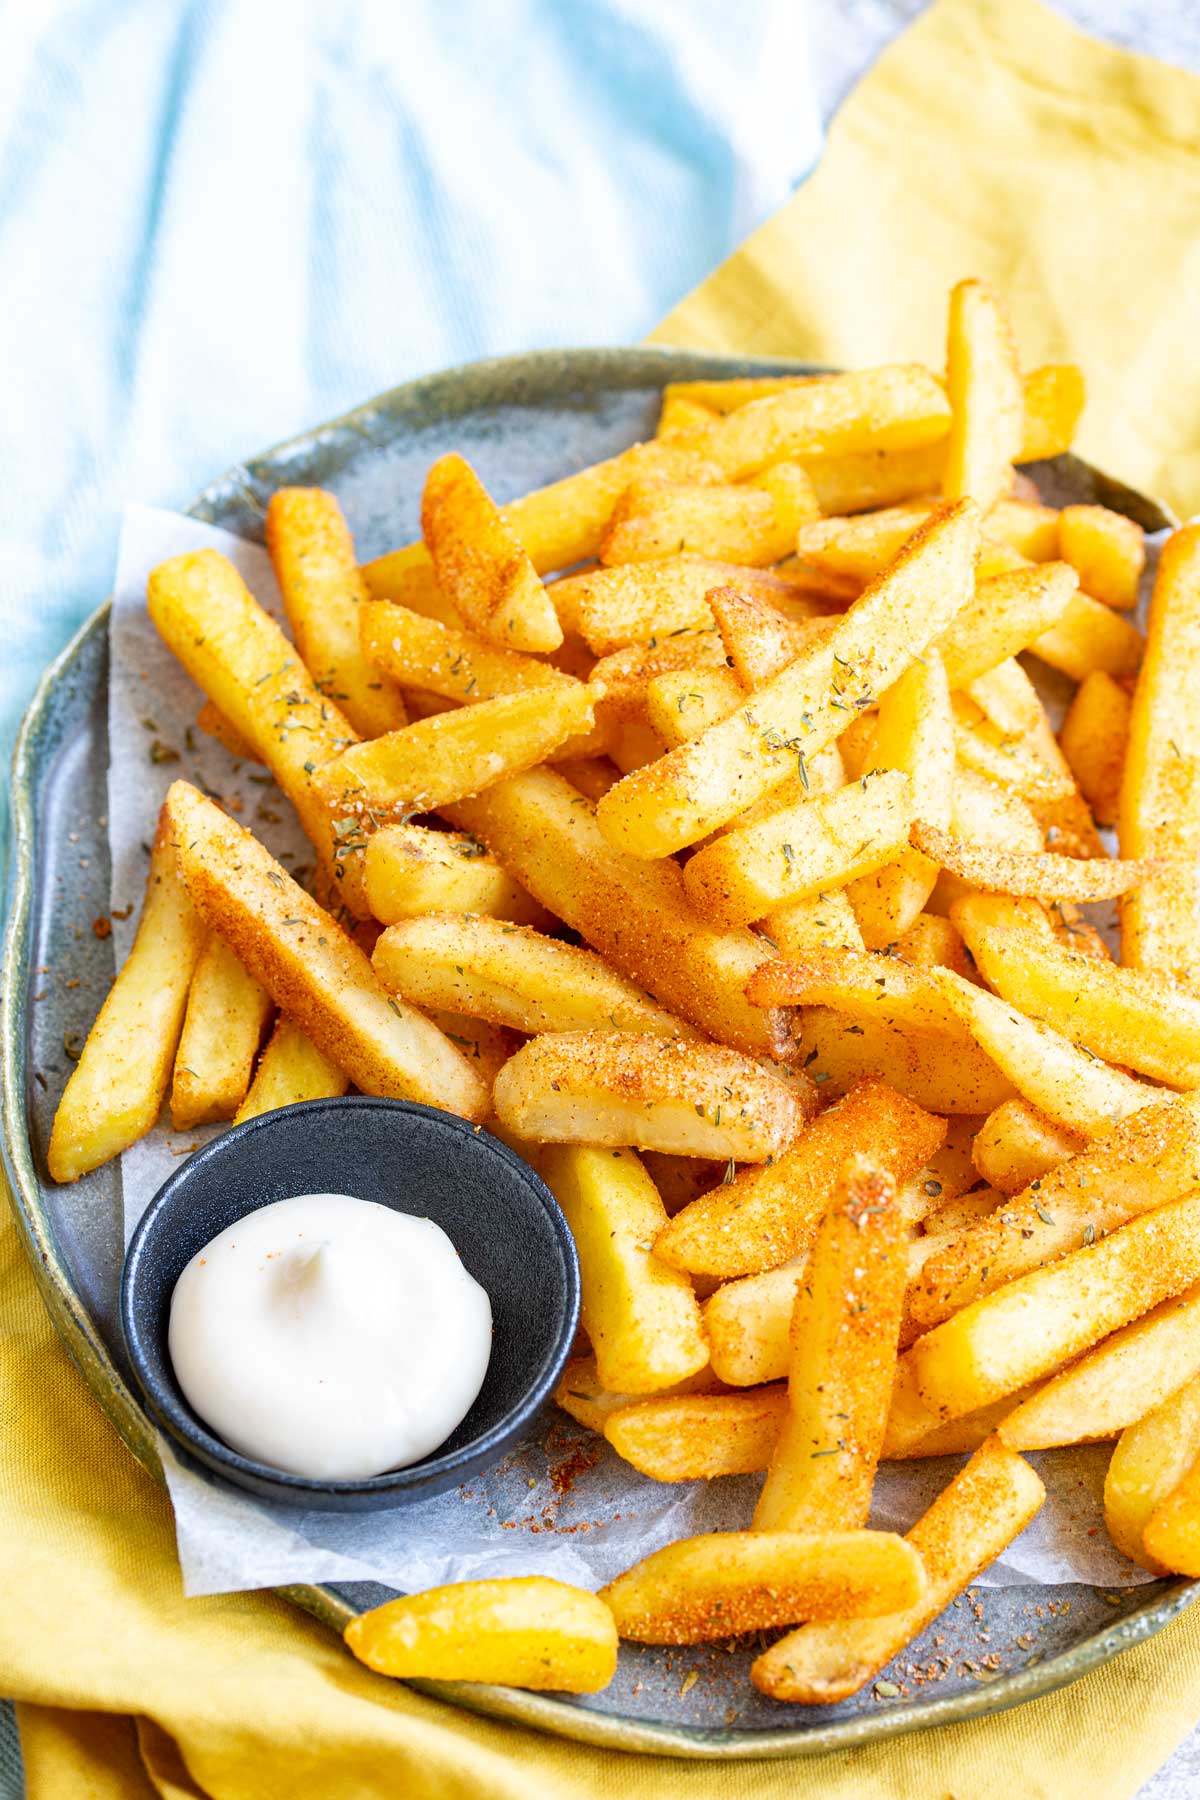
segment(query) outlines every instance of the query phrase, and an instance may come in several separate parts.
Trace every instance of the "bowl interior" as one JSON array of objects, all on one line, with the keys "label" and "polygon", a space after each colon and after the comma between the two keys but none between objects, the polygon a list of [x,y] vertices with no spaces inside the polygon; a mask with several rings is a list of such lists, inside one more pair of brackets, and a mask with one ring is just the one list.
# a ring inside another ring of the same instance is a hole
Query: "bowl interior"
[{"label": "bowl interior", "polygon": [[[573,1245],[557,1204],[533,1170],[503,1144],[455,1116],[409,1102],[353,1097],[304,1103],[250,1121],[222,1135],[187,1160],[152,1201],[130,1245],[122,1283],[122,1317],[131,1361],[152,1405],[164,1424],[205,1462],[303,1500],[313,1495],[393,1493],[452,1484],[481,1453],[490,1455],[545,1397],[560,1371],[574,1336],[578,1313],[578,1274]],[[493,1313],[493,1351],[483,1386],[466,1417],[437,1452],[405,1468],[358,1481],[313,1482],[258,1464],[230,1449],[198,1419],[182,1394],[167,1352],[170,1299],[177,1279],[192,1256],[220,1232],[263,1204],[316,1191],[345,1193],[434,1221],[448,1233],[469,1272],[489,1294]]]}]

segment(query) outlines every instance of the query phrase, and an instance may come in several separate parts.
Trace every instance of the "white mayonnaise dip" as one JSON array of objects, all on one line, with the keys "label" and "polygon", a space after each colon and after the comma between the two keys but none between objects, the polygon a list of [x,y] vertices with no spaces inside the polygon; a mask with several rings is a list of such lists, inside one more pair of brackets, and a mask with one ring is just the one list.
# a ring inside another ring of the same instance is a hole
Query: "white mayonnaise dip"
[{"label": "white mayonnaise dip", "polygon": [[463,1419],[482,1386],[491,1353],[492,1316],[488,1293],[467,1273],[450,1238],[435,1222],[342,1194],[307,1194],[264,1205],[212,1239],[186,1266],[172,1293],[168,1338],[170,1357],[184,1394],[199,1416],[234,1449],[271,1467],[316,1480],[358,1479],[412,1464],[440,1446]]}]

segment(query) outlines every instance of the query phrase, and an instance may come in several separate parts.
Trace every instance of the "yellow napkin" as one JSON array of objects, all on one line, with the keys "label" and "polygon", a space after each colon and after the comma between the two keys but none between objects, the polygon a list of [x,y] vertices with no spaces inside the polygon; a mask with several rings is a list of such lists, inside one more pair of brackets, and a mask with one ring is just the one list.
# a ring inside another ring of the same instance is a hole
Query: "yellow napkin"
[{"label": "yellow napkin", "polygon": [[[366,1672],[324,1630],[269,1595],[183,1600],[167,1499],[124,1451],[51,1332],[10,1223],[2,1225],[0,1252],[0,1691],[18,1696],[31,1800],[168,1796],[170,1800],[332,1800],[529,1800],[729,1800],[801,1800],[990,1800],[994,1794],[1132,1796],[1200,1715],[1200,1614],[1195,1614],[1069,1689],[1010,1713],[820,1760],[706,1766],[598,1752],[466,1715]],[[942,0],[885,57],[842,112],[820,171],[785,210],[674,313],[657,334],[660,340],[859,364],[895,356],[939,358],[947,287],[967,272],[993,279],[1013,303],[1025,362],[1074,357],[1086,367],[1093,396],[1083,446],[1100,464],[1186,509],[1200,505],[1200,361],[1188,330],[1200,228],[1200,82],[1092,42],[1026,0]]]}]

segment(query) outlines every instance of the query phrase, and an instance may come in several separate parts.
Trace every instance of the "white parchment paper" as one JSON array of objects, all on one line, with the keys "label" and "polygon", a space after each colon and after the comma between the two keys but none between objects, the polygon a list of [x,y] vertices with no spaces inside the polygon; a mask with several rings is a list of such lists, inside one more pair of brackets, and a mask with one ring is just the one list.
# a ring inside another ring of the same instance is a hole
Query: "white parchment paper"
[{"label": "white parchment paper", "polygon": [[[373,1580],[411,1592],[455,1579],[542,1573],[594,1589],[646,1554],[678,1536],[748,1525],[761,1477],[734,1477],[708,1483],[658,1484],[636,1474],[602,1441],[550,1406],[517,1452],[458,1490],[403,1510],[362,1515],[299,1511],[246,1496],[181,1461],[167,1439],[159,1444],[174,1509],[185,1591],[192,1595],[309,1582]],[[235,760],[193,725],[203,697],[157,637],[144,605],[147,574],[157,562],[183,551],[212,546],[233,559],[256,598],[278,618],[283,615],[265,550],[182,515],[132,505],[122,528],[111,632],[109,814],[115,949],[119,964],[132,942],[157,813],[171,780],[183,775],[219,798],[294,872],[311,862],[311,852],[289,806],[260,769]],[[1033,1455],[1048,1490],[1047,1504],[1005,1556],[980,1578],[983,1585],[1080,1581],[1110,1587],[1151,1579],[1113,1549],[1103,1525],[1102,1492],[1107,1445]],[[121,1157],[126,1239],[176,1162],[219,1128],[176,1135],[165,1122]],[[962,1463],[960,1458],[883,1465],[876,1483],[872,1524],[907,1530]]]}]

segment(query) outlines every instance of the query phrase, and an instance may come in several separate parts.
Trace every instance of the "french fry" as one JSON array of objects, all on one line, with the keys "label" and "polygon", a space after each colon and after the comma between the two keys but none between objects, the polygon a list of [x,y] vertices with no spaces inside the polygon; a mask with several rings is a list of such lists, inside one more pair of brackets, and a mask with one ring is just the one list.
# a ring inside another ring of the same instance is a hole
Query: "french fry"
[{"label": "french fry", "polygon": [[957,1196],[949,1196],[927,1212],[924,1221],[924,1231],[928,1236],[941,1237],[959,1233],[991,1215],[1002,1202],[1003,1197],[998,1190],[988,1187],[973,1187],[971,1191]]},{"label": "french fry", "polygon": [[1010,322],[998,298],[980,281],[962,281],[951,291],[946,355],[946,389],[952,413],[942,484],[943,494],[952,501],[969,495],[987,511],[1012,487],[1012,464],[1021,452],[1024,423],[1023,386]]},{"label": "french fry", "polygon": [[725,1391],[708,1364],[693,1374],[656,1390],[650,1395],[615,1392],[605,1387],[600,1379],[595,1355],[571,1357],[553,1394],[554,1402],[579,1423],[601,1435],[605,1433],[608,1422],[619,1412],[635,1406],[652,1405],[678,1397],[709,1396]]},{"label": "french fry", "polygon": [[481,1121],[491,1111],[487,1091],[465,1058],[428,1020],[385,993],[364,953],[253,837],[186,782],[176,781],[168,792],[167,815],[176,840],[180,869],[197,912],[220,935],[291,1020],[366,1093],[417,1100]]},{"label": "french fry", "polygon": [[618,502],[600,549],[600,562],[606,566],[645,562],[686,553],[761,568],[778,562],[792,551],[800,525],[817,514],[817,502],[810,483],[798,464],[785,462],[764,471],[756,482],[730,487],[650,482],[632,485]]},{"label": "french fry", "polygon": [[833,628],[830,620],[791,621],[763,595],[743,592],[735,585],[726,584],[709,592],[709,604],[721,637],[727,659],[744,691],[756,691],[791,661],[808,643],[820,640]]},{"label": "french fry", "polygon": [[756,824],[734,828],[694,854],[684,869],[685,890],[697,911],[716,925],[731,927],[757,920],[785,903],[831,886],[841,886],[882,866],[905,848],[914,815],[913,786],[908,776],[896,770],[883,770],[828,797],[781,809]]},{"label": "french fry", "polygon": [[1152,1554],[1145,1540],[1146,1527],[1162,1502],[1188,1477],[1195,1465],[1200,1444],[1200,1376],[1194,1376],[1167,1399],[1121,1433],[1109,1463],[1104,1488],[1105,1525],[1115,1546],[1133,1561],[1157,1574],[1167,1573],[1167,1567]]},{"label": "french fry", "polygon": [[160,1113],[182,1027],[189,989],[206,933],[179,873],[171,823],[164,808],[152,848],[141,917],[132,947],[92,1026],[56,1109],[47,1158],[50,1174],[57,1183],[72,1182],[117,1155],[151,1129]]},{"label": "french fry", "polygon": [[452,809],[454,822],[473,832],[546,908],[576,932],[622,974],[646,989],[673,1013],[688,1019],[714,1038],[753,1054],[787,1057],[794,1043],[789,1019],[781,1012],[760,1011],[746,1001],[743,988],[756,966],[774,953],[749,931],[717,933],[695,914],[684,893],[682,872],[674,862],[648,864],[613,851],[598,831],[593,806],[557,773],[542,769],[503,782]]},{"label": "french fry", "polygon": [[297,1026],[280,1015],[262,1053],[248,1091],[233,1120],[234,1125],[287,1105],[315,1099],[341,1096],[348,1090],[349,1082],[343,1071],[314,1045]]},{"label": "french fry", "polygon": [[[1098,670],[1089,674],[1076,691],[1059,734],[1060,745],[1077,783],[1100,826],[1113,826],[1118,823],[1122,780],[1130,732],[1132,697],[1108,675]],[[1148,877],[1151,885],[1178,878],[1171,870]],[[1145,898],[1128,905],[1145,908]],[[1154,855],[1153,849],[1147,844],[1146,853]]]},{"label": "french fry", "polygon": [[458,454],[441,457],[428,472],[422,499],[421,526],[438,584],[461,616],[483,636],[516,651],[546,652],[556,649],[564,639],[554,608],[513,526],[497,508],[469,464]]},{"label": "french fry", "polygon": [[597,714],[605,724],[627,720],[644,720],[646,688],[651,679],[668,672],[726,668],[725,656],[718,636],[712,630],[675,632],[670,638],[644,645],[632,645],[598,660],[592,672],[593,683],[604,688],[604,696]]},{"label": "french fry", "polygon": [[760,1163],[783,1153],[815,1105],[810,1095],[782,1082],[748,1058],[722,1046],[625,1032],[580,1031],[547,1034],[530,1040],[507,1064],[495,1082],[493,1100],[499,1121],[522,1137],[544,1142],[637,1146],[666,1152]]},{"label": "french fry", "polygon": [[968,683],[964,691],[1002,738],[1023,738],[1038,728],[1044,717],[1044,710],[1035,688],[1019,662],[1011,656]]},{"label": "french fry", "polygon": [[787,1391],[781,1383],[748,1392],[684,1395],[677,1398],[651,1398],[616,1410],[604,1423],[603,1434],[621,1457],[640,1473],[651,1479],[666,1482],[717,1478],[726,1475],[757,1473],[766,1470],[787,1409]]},{"label": "french fry", "polygon": [[261,764],[263,759],[256,746],[210,701],[206,700],[197,713],[196,726],[222,745],[234,758]]},{"label": "french fry", "polygon": [[743,702],[745,690],[730,669],[691,669],[664,673],[651,679],[646,686],[646,706],[650,725],[668,749],[690,741],[712,725],[736,710]]},{"label": "french fry", "polygon": [[376,737],[407,724],[407,713],[398,687],[368,662],[359,637],[359,619],[368,597],[345,518],[335,496],[318,488],[284,487],[272,494],[266,514],[266,541],[295,640],[305,664],[321,692],[334,699],[361,737]]},{"label": "french fry", "polygon": [[1138,670],[1144,650],[1144,641],[1140,632],[1119,613],[1082,591],[1072,595],[1057,623],[1030,645],[1030,650],[1044,662],[1080,683],[1093,671],[1101,670],[1115,677],[1132,675]]},{"label": "french fry", "polygon": [[971,1454],[978,1449],[1012,1411],[1020,1396],[1006,1396],[986,1407],[957,1419],[944,1422],[921,1398],[912,1366],[905,1358],[897,1366],[881,1453],[881,1460],[905,1460],[947,1455]]},{"label": "french fry", "polygon": [[801,1533],[751,1531],[716,1533],[678,1540],[651,1554],[602,1589],[600,1596],[611,1609],[620,1637],[646,1643],[677,1644],[694,1643],[792,1623],[801,1618],[854,1618],[871,1616],[916,1603],[925,1582],[920,1556],[894,1533],[869,1531]]},{"label": "french fry", "polygon": [[940,967],[950,968],[957,974],[966,975],[968,967],[965,945],[960,933],[950,920],[928,912],[922,912],[896,942],[894,955],[914,968],[925,970]]},{"label": "french fry", "polygon": [[808,1257],[806,1251],[778,1267],[722,1283],[704,1303],[703,1312],[713,1371],[722,1381],[737,1389],[786,1380],[790,1357],[790,1323],[798,1285],[803,1279]]},{"label": "french fry", "polygon": [[835,1703],[859,1691],[1021,1533],[1046,1498],[1042,1481],[1024,1460],[993,1437],[986,1440],[908,1534],[906,1541],[920,1557],[926,1576],[925,1592],[912,1606],[878,1619],[841,1620],[808,1624],[780,1639],[757,1659],[750,1672],[755,1687],[773,1698],[813,1704]]},{"label": "french fry", "polygon": [[909,1352],[923,1399],[948,1419],[971,1411],[1050,1373],[1103,1338],[1200,1279],[1200,1194],[1192,1193],[1121,1225],[1106,1238],[1069,1253],[1053,1265],[1037,1269],[980,1298],[918,1339]]},{"label": "french fry", "polygon": [[1105,1438],[1115,1435],[1153,1410],[1200,1372],[1200,1287],[1168,1300],[1110,1336],[1016,1407],[998,1428],[1001,1439],[1015,1450],[1032,1450]]},{"label": "french fry", "polygon": [[822,514],[830,517],[864,513],[937,494],[945,461],[945,438],[912,449],[887,451],[867,450],[801,458],[801,462],[813,486]]},{"label": "french fry", "polygon": [[851,1155],[860,1151],[897,1184],[907,1181],[931,1159],[945,1136],[945,1124],[890,1090],[882,1081],[865,1078],[838,1103],[824,1110],[774,1162],[760,1168],[742,1169],[732,1180],[693,1201],[666,1224],[656,1244],[656,1253],[673,1267],[726,1279],[782,1264],[808,1248],[824,1214],[833,1203],[841,1168]]},{"label": "french fry", "polygon": [[877,577],[905,545],[918,527],[928,518],[937,503],[929,498],[844,518],[827,517],[800,526],[795,547],[800,557],[831,574],[846,576],[863,585]]},{"label": "french fry", "polygon": [[813,948],[824,947],[860,950],[864,948],[863,935],[845,890],[834,888],[803,897],[769,913],[762,929],[766,940],[785,957],[801,955]]},{"label": "french fry", "polygon": [[1200,1087],[1200,1002],[1157,975],[1105,963],[1041,940],[1025,931],[963,928],[965,939],[988,983],[1014,1007],[1039,1016],[1065,1036],[1108,1061],[1145,1074],[1174,1088]]},{"label": "french fry", "polygon": [[906,1266],[903,1250],[907,1230],[892,1178],[859,1154],[842,1166],[830,1208],[816,1230],[803,1283],[797,1290],[792,1319],[787,1412],[752,1519],[755,1530],[808,1532],[859,1527],[866,1523],[893,1381]]},{"label": "french fry", "polygon": [[762,965],[747,985],[747,998],[766,1005],[827,1006],[865,1023],[880,1020],[903,1029],[944,1033],[961,1039],[970,1036],[930,975],[896,958],[865,952],[815,950],[783,961]]},{"label": "french fry", "polygon": [[838,735],[853,712],[884,690],[945,626],[969,593],[978,534],[978,510],[966,502],[930,517],[887,573],[855,602],[824,641],[809,647],[730,717],[649,768],[625,779],[607,794],[596,812],[602,832],[615,847],[643,858],[665,857],[731,820],[796,769],[798,750],[809,757]]},{"label": "french fry", "polygon": [[1022,1098],[1005,1102],[985,1119],[974,1142],[974,1162],[980,1176],[1007,1196],[1018,1194],[1062,1163],[1086,1150],[1088,1138],[1053,1123]]},{"label": "french fry", "polygon": [[1123,906],[1121,918],[1121,960],[1131,968],[1158,972],[1193,987],[1200,978],[1195,870],[1200,851],[1200,727],[1197,723],[1197,694],[1200,690],[1200,654],[1196,644],[1200,619],[1200,525],[1191,525],[1172,535],[1163,549],[1150,607],[1146,658],[1134,692],[1118,820],[1121,854],[1161,857],[1164,867]]},{"label": "french fry", "polygon": [[592,1694],[606,1686],[617,1669],[618,1637],[610,1611],[594,1594],[544,1576],[480,1580],[448,1585],[392,1600],[356,1616],[345,1628],[344,1641],[356,1657],[377,1672],[394,1677],[496,1683],[514,1687]]},{"label": "french fry", "polygon": [[1024,377],[1024,425],[1022,446],[1017,460],[1022,463],[1054,457],[1070,449],[1085,402],[1086,393],[1083,372],[1074,364],[1042,365]]},{"label": "french fry", "polygon": [[[555,758],[555,764],[558,771],[577,793],[583,795],[594,806],[603,795],[620,777],[620,771],[607,756],[582,758]],[[537,923],[536,919],[522,922]]]},{"label": "french fry", "polygon": [[255,1061],[273,1008],[269,996],[219,937],[210,935],[196,963],[175,1059],[170,1103],[173,1127],[183,1132],[199,1125],[232,1118],[246,1097]]},{"label": "french fry", "polygon": [[549,590],[564,627],[577,632],[598,657],[629,645],[668,637],[677,630],[711,630],[714,617],[705,597],[715,587],[734,584],[747,593],[759,596],[796,618],[818,615],[820,608],[800,584],[773,571],[684,554],[665,557],[654,561],[599,568],[561,578]]},{"label": "french fry", "polygon": [[365,891],[373,917],[385,925],[435,912],[472,912],[518,924],[547,928],[550,916],[500,865],[488,850],[469,834],[436,831],[414,824],[391,824],[373,834],[366,848],[364,875]]},{"label": "french fry", "polygon": [[1007,792],[1022,794],[1033,806],[1063,801],[1074,793],[1074,784],[1064,764],[1061,770],[1049,764],[1028,736],[1011,740],[996,730],[964,693],[955,693],[952,702],[955,718],[955,745],[959,764],[993,782]]},{"label": "french fry", "polygon": [[950,688],[963,689],[1039,639],[1061,619],[1078,587],[1075,571],[1065,562],[1052,561],[994,576],[977,584],[973,599],[969,599],[938,642]]},{"label": "french fry", "polygon": [[1081,587],[1092,597],[1122,611],[1135,608],[1145,559],[1144,529],[1133,520],[1100,505],[1069,505],[1059,515],[1059,554],[1077,569]]},{"label": "french fry", "polygon": [[664,390],[662,405],[655,435],[659,438],[700,425],[710,423],[716,415],[714,410],[701,402],[690,399],[687,395],[674,392],[669,387]]},{"label": "french fry", "polygon": [[385,988],[424,1010],[439,1007],[528,1033],[597,1030],[650,1033],[671,1038],[696,1038],[695,1028],[673,1017],[611,968],[594,952],[544,935],[533,929],[470,913],[444,914],[402,920],[383,931],[372,957],[374,968]]},{"label": "french fry", "polygon": [[198,685],[263,759],[293,806],[329,877],[336,879],[338,900],[358,919],[367,916],[361,864],[367,836],[358,828],[334,833],[332,812],[315,785],[316,770],[358,740],[352,727],[333,701],[323,697],[290,642],[251,596],[231,563],[215,551],[204,550],[169,559],[151,572],[147,592],[149,613],[160,635]]},{"label": "french fry", "polygon": [[576,1143],[553,1147],[540,1158],[541,1173],[561,1206],[578,1248],[581,1276],[581,1319],[592,1345],[599,1380],[608,1390],[633,1394],[654,1392],[695,1374],[707,1365],[708,1355],[698,1303],[688,1279],[661,1262],[650,1247],[667,1218],[660,1197],[635,1152],[627,1149],[602,1151]]},{"label": "french fry", "polygon": [[1034,500],[1005,498],[997,501],[988,513],[984,526],[985,536],[1009,545],[1024,557],[1036,562],[1052,561],[1059,556],[1059,511]]},{"label": "french fry", "polygon": [[596,692],[583,683],[569,687],[537,689],[507,695],[431,716],[383,737],[358,744],[316,772],[313,782],[330,807],[353,815],[383,813],[401,806],[425,812],[477,793],[497,781],[530,768],[568,740],[591,730]]},{"label": "french fry", "polygon": [[370,665],[407,687],[420,689],[460,703],[476,704],[498,696],[538,689],[574,690],[574,678],[560,671],[543,658],[491,643],[474,632],[445,626],[399,605],[369,600],[359,610],[361,650]]},{"label": "french fry", "polygon": [[919,1106],[933,1113],[979,1115],[988,1113],[1013,1094],[1012,1084],[972,1041],[941,1032],[902,1030],[880,1019],[851,1019],[826,1007],[811,1006],[802,1009],[799,1061],[826,1096],[842,1095],[865,1075],[874,1073]]}]

